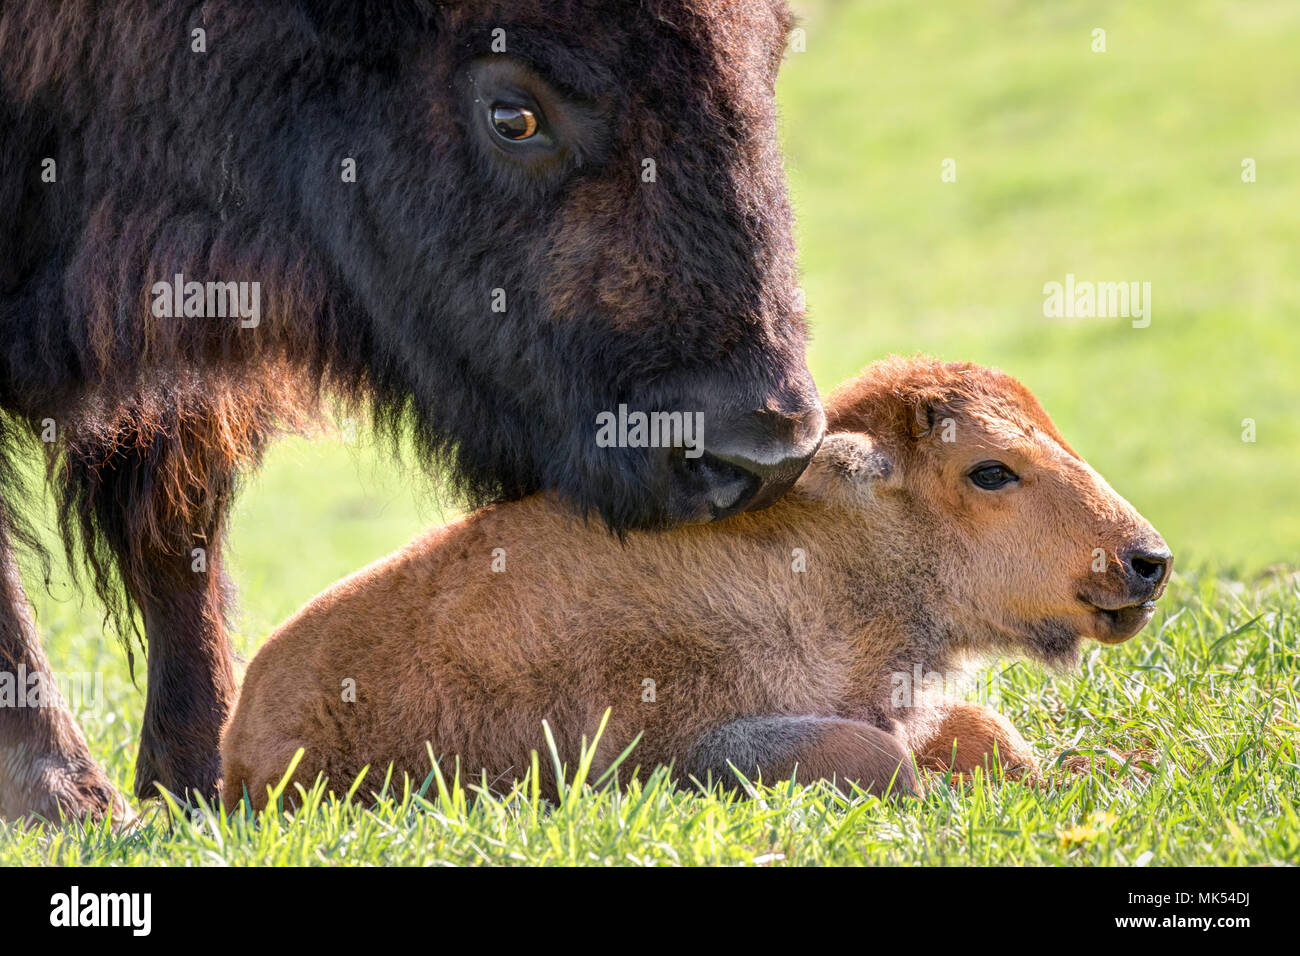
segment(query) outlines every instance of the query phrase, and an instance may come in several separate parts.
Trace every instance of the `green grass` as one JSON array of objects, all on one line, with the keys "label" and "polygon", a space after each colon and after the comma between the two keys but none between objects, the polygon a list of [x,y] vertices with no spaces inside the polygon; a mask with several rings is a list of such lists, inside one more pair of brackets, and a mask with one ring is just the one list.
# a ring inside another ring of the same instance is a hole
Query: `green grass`
[{"label": "green grass", "polygon": [[[1050,675],[1020,663],[994,668],[1000,706],[1049,759],[1076,747],[1153,751],[1152,764],[1075,775],[1046,790],[982,779],[961,793],[939,787],[918,804],[841,799],[825,787],[764,792],[763,799],[739,803],[651,786],[628,794],[579,792],[556,811],[527,801],[444,801],[436,791],[371,808],[324,806],[295,821],[153,823],[131,837],[0,829],[0,863],[421,862],[1054,862],[1167,863],[1296,862],[1300,854],[1296,775],[1297,580],[1263,569],[1300,564],[1300,131],[1293,119],[1300,92],[1300,9],[1290,0],[1163,0],[1151,3],[938,0],[921,11],[902,0],[805,0],[806,51],[789,56],[779,90],[813,341],[809,361],[824,388],[888,352],[924,352],[1002,366],[1033,388],[1074,446],[1165,533],[1181,568],[1156,623],[1126,647],[1091,649],[1081,675]],[[232,535],[232,571],[242,593],[235,642],[246,655],[318,589],[394,548],[453,510],[367,445],[285,440],[241,497]],[[29,586],[56,669],[102,674],[106,699],[101,715],[85,721],[93,749],[122,788],[129,787],[142,705],[119,649],[60,574],[51,595]],[[1071,273],[1088,280],[1152,282],[1152,325],[1134,330],[1126,319],[1045,319],[1042,286]],[[1107,29],[1107,53],[1090,52],[1092,28]],[[1242,158],[1257,160],[1258,182],[1241,182]],[[1257,442],[1242,442],[1242,419],[1256,420]],[[941,181],[942,160],[956,160],[957,182]]]},{"label": "green grass", "polygon": [[[1292,638],[1300,621],[1300,577],[1270,575],[1250,585],[1183,574],[1148,631],[1120,648],[1091,647],[1080,675],[1058,676],[1015,662],[990,672],[991,701],[1016,722],[1050,768],[1062,758],[1094,766],[1049,773],[1046,786],[983,777],[952,787],[935,777],[925,798],[886,801],[856,792],[844,796],[827,785],[758,787],[756,800],[671,788],[661,770],[626,790],[593,786],[583,767],[567,769],[574,786],[556,806],[540,802],[526,781],[509,798],[480,797],[454,780],[394,781],[388,799],[347,803],[310,795],[298,815],[196,812],[168,827],[163,809],[155,809],[140,832],[119,838],[99,828],[88,832],[0,831],[0,865],[46,864],[554,864],[633,865],[730,864],[1251,864],[1300,862],[1300,767],[1297,750],[1300,657]],[[94,746],[125,783],[140,713],[139,697],[116,685],[107,704],[115,719],[89,722]],[[54,630],[54,650],[62,657],[81,647],[76,624]],[[90,667],[113,667],[115,653],[105,647]],[[539,726],[538,751],[548,752]],[[634,750],[622,769],[636,764]]]}]

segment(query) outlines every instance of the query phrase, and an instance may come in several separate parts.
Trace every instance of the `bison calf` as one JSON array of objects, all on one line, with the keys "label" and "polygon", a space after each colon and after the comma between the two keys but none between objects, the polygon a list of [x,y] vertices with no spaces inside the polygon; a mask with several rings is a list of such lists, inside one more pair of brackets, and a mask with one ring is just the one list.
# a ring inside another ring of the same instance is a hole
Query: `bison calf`
[{"label": "bison calf", "polygon": [[680,776],[733,780],[730,767],[771,780],[833,778],[873,789],[919,789],[913,767],[968,771],[998,755],[1005,766],[1031,766],[1035,760],[1020,733],[995,710],[909,687],[914,674],[952,674],[993,653],[1019,653],[1058,666],[1074,662],[1084,637],[1117,644],[1145,626],[1169,574],[1172,556],[1155,530],[1069,447],[1029,391],[1005,374],[974,366],[896,359],[875,365],[829,400],[830,434],[791,494],[766,511],[655,535],[631,533],[623,541],[578,519],[548,495],[485,509],[436,531],[326,590],[273,635],[253,661],[223,743],[226,805],[247,794],[260,807],[299,747],[306,750],[294,779],[308,785],[320,774],[345,789],[366,766],[424,777],[429,753],[458,757],[462,770],[504,786],[528,768],[546,719],[569,765],[608,707],[613,711],[595,756],[598,771],[642,733],[634,758],[641,766],[672,763]]}]

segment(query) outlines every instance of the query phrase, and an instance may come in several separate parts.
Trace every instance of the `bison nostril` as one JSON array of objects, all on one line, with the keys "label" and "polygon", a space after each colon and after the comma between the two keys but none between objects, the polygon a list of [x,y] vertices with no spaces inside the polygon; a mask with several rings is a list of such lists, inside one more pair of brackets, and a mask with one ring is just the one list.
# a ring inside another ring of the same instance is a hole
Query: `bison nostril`
[{"label": "bison nostril", "polygon": [[712,413],[703,422],[701,446],[691,450],[675,449],[666,457],[674,474],[673,493],[679,501],[690,502],[684,509],[693,516],[691,520],[717,519],[772,504],[792,486],[819,445],[826,420],[820,405],[816,401],[791,413],[777,413],[766,408],[738,413],[726,411]]},{"label": "bison nostril", "polygon": [[712,517],[717,518],[725,516],[738,510],[755,495],[761,484],[761,478],[750,470],[735,462],[725,460],[706,452],[699,457],[693,459],[681,458],[681,470],[691,483],[698,486],[708,505]]},{"label": "bison nostril", "polygon": [[721,517],[739,510],[751,510],[766,507],[782,496],[801,474],[820,442],[824,426],[824,416],[819,405],[803,415],[787,416],[753,413],[729,421],[706,442],[704,455],[697,467],[709,473],[713,479],[709,498],[714,516]]},{"label": "bison nostril", "polygon": [[1136,578],[1145,583],[1156,587],[1163,582],[1169,570],[1172,559],[1171,553],[1166,550],[1144,550],[1131,553],[1126,556],[1126,563]]}]

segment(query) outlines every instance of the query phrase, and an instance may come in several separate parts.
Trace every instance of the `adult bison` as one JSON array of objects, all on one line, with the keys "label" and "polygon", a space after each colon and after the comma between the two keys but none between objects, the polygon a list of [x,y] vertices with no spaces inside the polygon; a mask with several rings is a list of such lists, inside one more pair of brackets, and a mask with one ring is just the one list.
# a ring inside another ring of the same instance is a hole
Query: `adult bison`
[{"label": "adult bison", "polygon": [[[413,433],[427,464],[444,467],[470,502],[514,498],[548,487],[616,529],[668,527],[769,504],[792,484],[818,442],[824,419],[806,368],[788,208],[775,134],[773,86],[791,19],[778,0],[421,2],[253,0],[8,0],[0,10],[0,396],[2,406],[0,648],[9,668],[48,671],[15,566],[14,548],[37,543],[22,515],[21,450],[44,437],[67,549],[87,559],[96,589],[120,623],[139,613],[148,643],[147,698],[134,790],[216,793],[219,730],[235,690],[224,623],[223,530],[238,474],[255,464],[274,432],[303,423],[324,393],[369,410],[384,434]],[[84,815],[124,809],[61,700],[54,706],[0,709],[0,814]],[[623,406],[645,412],[696,411],[704,416],[703,455],[665,447],[604,447],[594,439],[597,415]]]}]

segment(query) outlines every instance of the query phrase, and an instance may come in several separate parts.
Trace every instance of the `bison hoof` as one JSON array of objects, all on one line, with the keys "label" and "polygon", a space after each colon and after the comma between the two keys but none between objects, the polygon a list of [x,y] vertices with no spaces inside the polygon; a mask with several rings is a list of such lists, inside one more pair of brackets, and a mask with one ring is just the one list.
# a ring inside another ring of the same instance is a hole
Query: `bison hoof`
[{"label": "bison hoof", "polygon": [[141,800],[156,799],[161,796],[159,787],[183,803],[192,802],[198,796],[210,804],[215,805],[221,784],[220,762],[217,756],[197,758],[183,754],[172,754],[168,760],[146,740],[142,740],[137,759],[134,787],[135,796]]},{"label": "bison hoof", "polygon": [[137,818],[127,799],[111,782],[98,766],[52,757],[36,767],[30,777],[32,783],[10,815],[34,822],[44,821],[58,825],[68,823],[95,823],[110,817],[113,830],[122,831],[135,825]]}]

